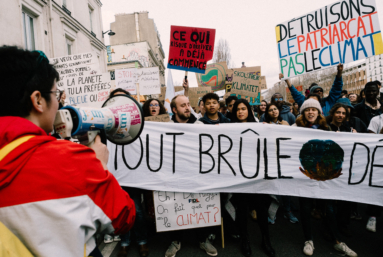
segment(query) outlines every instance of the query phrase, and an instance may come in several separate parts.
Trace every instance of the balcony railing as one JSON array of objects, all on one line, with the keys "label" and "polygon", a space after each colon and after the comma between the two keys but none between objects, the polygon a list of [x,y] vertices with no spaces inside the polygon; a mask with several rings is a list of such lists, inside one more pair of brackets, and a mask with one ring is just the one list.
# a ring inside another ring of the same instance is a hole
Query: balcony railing
[{"label": "balcony railing", "polygon": [[71,13],[63,4],[62,8],[67,14],[71,16]]}]

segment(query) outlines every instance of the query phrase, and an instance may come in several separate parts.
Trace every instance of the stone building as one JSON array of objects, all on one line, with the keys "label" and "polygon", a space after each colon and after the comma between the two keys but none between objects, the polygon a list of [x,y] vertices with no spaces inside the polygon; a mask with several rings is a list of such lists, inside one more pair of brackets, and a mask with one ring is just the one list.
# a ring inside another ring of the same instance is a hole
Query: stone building
[{"label": "stone building", "polygon": [[377,80],[383,83],[383,64],[382,66],[383,58],[383,54],[378,55],[374,56],[373,56],[366,59],[366,64],[368,65],[367,74],[368,75],[367,77],[368,81],[373,81]]},{"label": "stone building", "polygon": [[111,73],[113,78],[114,69],[131,68],[159,67],[160,75],[160,80],[161,86],[165,86],[165,67],[164,63],[165,55],[162,46],[159,33],[153,20],[148,17],[148,12],[135,13],[127,14],[119,14],[115,15],[115,22],[111,23],[111,30],[117,34],[111,37],[110,38],[110,46],[107,46],[107,68]]},{"label": "stone building", "polygon": [[17,0],[19,1],[0,0],[1,7],[0,14],[0,30],[2,34],[0,38],[0,45],[16,45],[23,48],[31,50],[41,50],[50,58],[95,51],[99,60],[101,72],[106,72],[106,49],[104,42],[102,31],[102,22],[101,9],[102,3],[98,0]]}]

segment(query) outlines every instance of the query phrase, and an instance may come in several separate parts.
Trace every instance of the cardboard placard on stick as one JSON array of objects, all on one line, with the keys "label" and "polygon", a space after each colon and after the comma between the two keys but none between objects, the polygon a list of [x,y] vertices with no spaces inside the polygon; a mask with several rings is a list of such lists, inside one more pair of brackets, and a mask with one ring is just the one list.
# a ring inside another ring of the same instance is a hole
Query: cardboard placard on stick
[{"label": "cardboard placard on stick", "polygon": [[158,100],[160,101],[164,101],[165,99],[166,91],[166,87],[161,87],[161,94],[158,95]]},{"label": "cardboard placard on stick", "polygon": [[260,98],[260,89],[261,85],[260,76],[254,75],[256,74],[247,73],[235,70],[234,73],[233,82],[231,92],[236,94],[240,94],[246,96],[257,98],[259,96]]},{"label": "cardboard placard on stick", "polygon": [[194,88],[189,88],[189,98],[190,104],[192,107],[196,107],[198,106],[198,102],[199,98],[204,96],[206,94],[211,92],[211,87],[192,87]]},{"label": "cardboard placard on stick", "polygon": [[163,115],[151,116],[145,117],[145,121],[160,122],[168,122],[170,121],[170,117],[169,114],[161,114]]},{"label": "cardboard placard on stick", "polygon": [[184,91],[182,90],[184,90],[183,86],[174,86],[174,92]]}]

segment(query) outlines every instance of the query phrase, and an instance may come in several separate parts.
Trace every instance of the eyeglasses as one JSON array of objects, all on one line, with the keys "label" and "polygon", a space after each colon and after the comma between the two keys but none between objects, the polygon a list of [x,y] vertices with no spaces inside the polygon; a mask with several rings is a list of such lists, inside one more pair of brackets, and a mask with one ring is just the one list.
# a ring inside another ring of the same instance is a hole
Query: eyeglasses
[{"label": "eyeglasses", "polygon": [[275,98],[275,101],[283,101],[283,98]]},{"label": "eyeglasses", "polygon": [[159,107],[159,104],[151,104],[148,106],[153,107]]},{"label": "eyeglasses", "polygon": [[40,92],[43,93],[55,93],[57,100],[60,101],[61,91],[58,89],[54,91],[52,91]]},{"label": "eyeglasses", "polygon": [[323,90],[322,89],[318,89],[313,92],[316,93],[322,92],[323,94]]}]

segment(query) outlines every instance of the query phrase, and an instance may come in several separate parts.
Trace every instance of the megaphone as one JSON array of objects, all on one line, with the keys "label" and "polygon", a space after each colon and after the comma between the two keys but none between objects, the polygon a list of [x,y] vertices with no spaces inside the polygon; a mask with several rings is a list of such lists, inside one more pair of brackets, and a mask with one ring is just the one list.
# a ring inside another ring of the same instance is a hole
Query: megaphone
[{"label": "megaphone", "polygon": [[90,145],[99,133],[102,139],[104,134],[108,140],[117,145],[125,145],[134,142],[140,135],[144,126],[144,118],[142,109],[139,103],[133,98],[127,95],[115,95],[104,102],[101,108],[66,106],[59,110],[56,115],[54,123],[55,132],[64,139],[74,138],[79,140],[81,144]]}]

